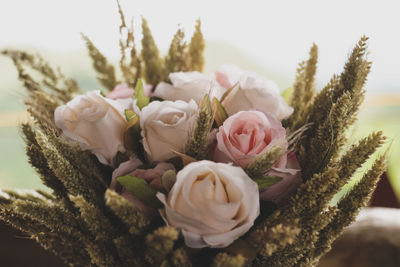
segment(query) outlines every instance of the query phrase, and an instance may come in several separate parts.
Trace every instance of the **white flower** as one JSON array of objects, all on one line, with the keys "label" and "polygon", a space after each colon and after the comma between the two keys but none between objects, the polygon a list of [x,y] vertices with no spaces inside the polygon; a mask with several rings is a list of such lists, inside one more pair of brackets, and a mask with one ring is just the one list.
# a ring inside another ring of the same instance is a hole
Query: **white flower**
[{"label": "white flower", "polygon": [[236,84],[236,85],[222,102],[222,104],[230,116],[240,111],[253,110],[257,110],[265,113],[268,112],[274,114],[277,118],[281,120],[290,116],[293,110],[285,101],[279,92],[279,88],[275,82],[265,79],[257,74],[250,72],[246,72],[235,66],[227,65],[223,65],[216,73],[216,79],[223,87],[228,88]]},{"label": "white flower", "polygon": [[182,100],[188,102],[192,99],[197,103],[201,103],[200,102],[206,94],[210,94],[210,98],[216,97],[219,100],[225,90],[214,80],[199,72],[196,71],[192,72],[178,72],[169,74],[169,78],[173,84],[162,82],[158,84],[153,94],[153,95],[161,98],[167,100]]},{"label": "white flower", "polygon": [[161,192],[157,195],[161,202],[165,204],[165,209],[162,213],[164,219],[170,225],[181,229],[187,246],[194,248],[209,247],[221,248],[227,246],[242,235],[246,233],[253,225],[255,220],[259,214],[259,193],[257,184],[249,178],[242,168],[223,163],[217,163],[205,160],[187,164],[177,175],[177,179],[167,198]]},{"label": "white flower", "polygon": [[65,105],[57,107],[54,114],[56,126],[60,128],[63,132],[63,136],[71,143],[78,143],[83,150],[89,150],[96,155],[100,162],[107,165],[113,165],[112,160],[118,151],[124,152],[123,140],[123,136],[127,121],[124,116],[124,106],[117,101],[103,97],[99,91],[93,91],[83,95],[78,95]]},{"label": "white flower", "polygon": [[140,125],[142,130],[143,146],[150,161],[164,161],[177,155],[172,151],[184,152],[185,147],[197,117],[198,111],[198,105],[192,100],[186,102],[178,100],[179,101],[153,101],[147,106],[143,108],[140,114]]}]

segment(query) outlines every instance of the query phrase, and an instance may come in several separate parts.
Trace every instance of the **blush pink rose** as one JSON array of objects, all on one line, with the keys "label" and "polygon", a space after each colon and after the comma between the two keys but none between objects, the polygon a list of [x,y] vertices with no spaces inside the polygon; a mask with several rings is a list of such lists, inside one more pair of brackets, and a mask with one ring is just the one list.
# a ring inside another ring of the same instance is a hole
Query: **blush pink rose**
[{"label": "blush pink rose", "polygon": [[[136,106],[136,102],[133,99],[134,91],[135,90],[127,85],[128,84],[123,83],[115,86],[115,87],[112,91],[108,93],[106,97],[117,101],[121,104],[123,105],[124,109],[134,110],[135,112],[139,114],[140,113],[140,109]],[[147,97],[151,97],[152,95],[152,85],[144,85],[143,90],[144,88],[144,92]]]},{"label": "blush pink rose", "polygon": [[139,159],[131,159],[131,160],[121,163],[118,168],[113,171],[112,176],[112,180],[110,186],[110,188],[121,194],[125,198],[134,204],[136,208],[143,212],[146,216],[151,217],[157,215],[157,211],[154,209],[146,205],[124,188],[118,183],[117,178],[124,175],[129,175],[144,179],[146,182],[159,191],[164,190],[161,181],[162,175],[168,170],[176,170],[172,164],[163,162],[158,163],[154,168],[150,169],[142,169],[138,168],[143,164]]},{"label": "blush pink rose", "polygon": [[[115,86],[115,87],[112,91],[108,93],[106,97],[114,100],[121,99],[132,98],[134,93],[134,89],[130,87],[126,84],[122,83]],[[152,95],[152,86],[150,85],[144,85],[144,91],[147,97],[151,97]]]},{"label": "blush pink rose", "polygon": [[255,157],[264,153],[278,146],[279,146],[286,150],[288,145],[286,138],[286,130],[282,126],[281,122],[273,115],[269,113],[264,113],[257,111],[241,111],[226,119],[222,126],[219,127],[219,130],[216,136],[217,142],[217,146],[214,155],[214,160],[221,162],[233,162],[240,166],[244,167]]},{"label": "blush pink rose", "polygon": [[270,187],[269,187],[260,193],[260,199],[266,201],[271,201],[280,204],[301,184],[301,171],[300,166],[295,154],[292,151],[282,156],[281,160],[267,173],[267,175],[274,176],[278,176],[284,178],[281,181]]},{"label": "blush pink rose", "polygon": [[229,64],[225,64],[221,66],[220,65],[219,69],[214,72],[214,73],[216,80],[223,88],[228,89],[232,87],[235,83],[239,82],[241,78],[245,73],[245,71],[234,65]]},{"label": "blush pink rose", "polygon": [[129,87],[127,84],[119,84],[115,86],[115,87],[112,91],[107,94],[107,98],[113,99],[115,100],[119,99],[132,98],[132,97],[134,93],[134,89]]}]

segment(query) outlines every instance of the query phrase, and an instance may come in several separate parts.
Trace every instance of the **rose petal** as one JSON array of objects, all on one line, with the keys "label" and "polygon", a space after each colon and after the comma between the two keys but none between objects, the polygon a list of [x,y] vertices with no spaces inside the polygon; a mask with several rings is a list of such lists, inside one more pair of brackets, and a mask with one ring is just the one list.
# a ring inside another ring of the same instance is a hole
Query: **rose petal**
[{"label": "rose petal", "polygon": [[287,149],[286,131],[278,119],[269,113],[264,114],[264,113],[257,111],[241,111],[229,117],[225,121],[222,126],[219,127],[219,131],[216,136],[217,144],[214,155],[214,160],[221,162],[233,162],[240,166],[244,167],[255,157],[265,153],[277,146],[281,147],[283,149]]},{"label": "rose petal", "polygon": [[134,93],[134,89],[129,87],[127,84],[118,84],[112,91],[107,94],[107,98],[114,99],[114,100],[128,98],[132,98],[132,97]]},{"label": "rose petal", "polygon": [[125,151],[123,144],[123,133],[127,123],[124,114],[124,106],[117,101],[102,97],[99,91],[93,91],[83,95],[78,95],[65,105],[57,107],[54,113],[55,121],[56,126],[62,130],[64,138],[72,144],[78,143],[83,150],[89,150],[96,155],[100,162],[107,165],[113,165],[113,159],[118,151],[123,152]]},{"label": "rose petal", "polygon": [[198,110],[197,104],[192,100],[187,103],[183,101],[162,101],[164,102],[154,101],[147,106],[143,108],[140,114],[140,121],[143,146],[149,161],[164,161],[177,155],[173,151],[183,152],[191,131],[197,118]]},{"label": "rose petal", "polygon": [[286,163],[286,167],[279,166],[279,168],[273,167],[268,173],[268,175],[283,177],[283,180],[272,186],[260,193],[260,199],[267,201],[271,201],[276,203],[279,205],[283,204],[286,197],[290,195],[301,183],[301,173],[300,166],[298,162],[294,153],[288,153],[283,156],[287,158]]},{"label": "rose petal", "polygon": [[165,206],[165,210],[160,213],[168,224],[181,229],[187,246],[199,248],[207,246],[214,247],[224,247],[231,243],[250,229],[259,213],[258,185],[246,175],[242,168],[227,164],[217,163],[204,160],[188,164],[182,170],[178,172],[176,181],[167,198],[162,194],[157,195],[160,200]]},{"label": "rose petal", "polygon": [[153,95],[162,98],[165,100],[169,100],[173,101],[178,100],[182,100],[188,102],[193,99],[197,104],[203,99],[205,94],[210,94],[210,98],[217,97],[215,98],[220,99],[224,91],[217,82],[210,78],[199,72],[196,71],[192,72],[177,72],[169,74],[169,78],[173,85],[163,82],[158,84]]},{"label": "rose petal", "polygon": [[224,65],[216,72],[216,76],[221,85],[228,88],[234,84],[237,84],[231,92],[227,96],[222,103],[229,115],[232,115],[240,111],[251,110],[258,110],[265,113],[268,112],[273,114],[281,120],[290,116],[293,111],[293,109],[287,105],[285,101],[279,92],[279,87],[272,81],[265,79],[258,74],[242,70],[235,66]]}]

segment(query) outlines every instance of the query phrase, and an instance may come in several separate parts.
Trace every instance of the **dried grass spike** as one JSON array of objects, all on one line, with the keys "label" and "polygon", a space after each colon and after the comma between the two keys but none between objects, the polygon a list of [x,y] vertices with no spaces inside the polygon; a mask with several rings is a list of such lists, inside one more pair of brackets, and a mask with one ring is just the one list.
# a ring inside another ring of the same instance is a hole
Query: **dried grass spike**
[{"label": "dried grass spike", "polygon": [[199,160],[205,159],[207,153],[208,141],[208,137],[214,121],[213,110],[212,112],[210,100],[209,95],[205,95],[202,101],[199,106],[199,113],[196,122],[195,126],[192,132],[185,150],[187,155],[196,159]]},{"label": "dried grass spike", "polygon": [[157,229],[146,237],[146,243],[147,247],[145,253],[145,257],[148,262],[155,266],[159,266],[163,262],[166,257],[172,250],[175,242],[178,238],[178,232],[174,227],[165,226]]},{"label": "dried grass spike", "polygon": [[144,66],[144,76],[147,83],[153,85],[154,89],[159,82],[166,80],[166,73],[164,67],[164,63],[159,54],[160,54],[152,35],[149,27],[146,20],[142,17],[142,31],[143,35],[141,55],[143,60]]},{"label": "dried grass spike", "polygon": [[114,67],[110,64],[106,58],[96,47],[92,42],[86,35],[82,34],[82,37],[86,43],[89,54],[92,59],[94,68],[98,74],[97,78],[102,85],[107,89],[111,91],[116,86],[118,82],[116,78]]},{"label": "dried grass spike", "polygon": [[174,37],[170,45],[169,51],[168,54],[165,59],[165,63],[166,69],[168,74],[174,72],[184,71],[188,71],[189,69],[189,57],[187,49],[187,45],[185,41],[184,40],[184,34],[183,30],[179,28]]},{"label": "dried grass spike", "polygon": [[193,71],[197,71],[202,72],[204,67],[205,60],[204,59],[203,53],[205,48],[205,43],[202,32],[201,31],[201,23],[200,19],[198,19],[196,24],[195,31],[191,39],[191,41],[189,45],[190,65],[190,69]]}]

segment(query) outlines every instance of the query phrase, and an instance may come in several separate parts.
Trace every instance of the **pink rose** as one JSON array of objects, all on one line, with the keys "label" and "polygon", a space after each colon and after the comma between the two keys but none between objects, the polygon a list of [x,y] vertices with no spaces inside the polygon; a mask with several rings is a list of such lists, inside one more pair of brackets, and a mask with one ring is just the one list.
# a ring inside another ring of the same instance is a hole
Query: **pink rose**
[{"label": "pink rose", "polygon": [[264,113],[257,111],[241,111],[225,120],[222,126],[219,127],[219,131],[216,136],[217,140],[217,147],[214,154],[214,160],[222,162],[233,162],[242,167],[246,166],[253,158],[266,152],[277,146],[282,147],[285,151],[287,148],[286,131],[282,126],[281,122],[273,115],[269,113],[264,114]]},{"label": "pink rose", "polygon": [[223,88],[228,89],[232,87],[235,83],[239,82],[241,78],[245,73],[243,70],[238,67],[234,65],[228,64],[223,64],[225,65],[220,66],[218,70],[214,72],[215,77],[217,81]]},{"label": "pink rose", "polygon": [[155,168],[149,169],[138,169],[143,163],[138,159],[131,159],[131,160],[121,163],[118,168],[113,171],[112,176],[112,181],[109,187],[119,193],[128,200],[132,202],[137,208],[149,217],[154,217],[157,213],[157,211],[141,202],[138,198],[135,197],[118,183],[117,178],[124,175],[129,175],[144,179],[146,182],[159,191],[163,189],[161,181],[162,175],[168,170],[176,170],[172,164],[163,162],[158,163]]},{"label": "pink rose", "polygon": [[[134,89],[130,87],[126,84],[122,83],[115,86],[115,87],[112,91],[108,93],[106,97],[117,101],[121,104],[123,105],[124,109],[134,110],[135,112],[139,114],[140,113],[140,109],[136,106],[136,102],[133,100],[134,90]],[[151,97],[152,95],[152,85],[144,85],[144,91],[147,97]]]},{"label": "pink rose", "polygon": [[268,172],[268,175],[273,176],[278,176],[284,179],[260,193],[260,199],[266,201],[271,201],[279,204],[298,187],[301,183],[301,173],[300,166],[297,159],[295,154],[292,151],[282,156],[281,160]]},{"label": "pink rose", "polygon": [[115,87],[112,91],[107,94],[107,98],[113,99],[115,100],[119,99],[132,98],[132,97],[134,93],[134,89],[129,87],[127,84],[119,84],[115,86]]},{"label": "pink rose", "polygon": [[[130,87],[126,84],[122,83],[115,86],[115,87],[112,91],[108,93],[106,97],[114,100],[121,99],[132,98],[134,93],[134,89]],[[144,85],[144,91],[146,95],[146,96],[151,97],[152,95],[152,86],[150,85]]]}]

